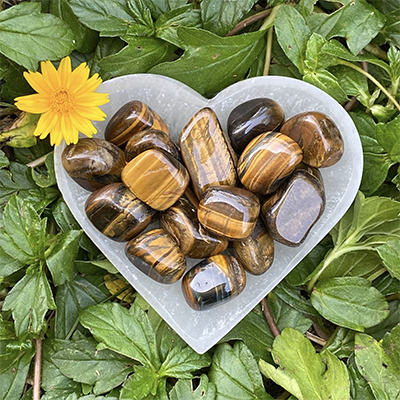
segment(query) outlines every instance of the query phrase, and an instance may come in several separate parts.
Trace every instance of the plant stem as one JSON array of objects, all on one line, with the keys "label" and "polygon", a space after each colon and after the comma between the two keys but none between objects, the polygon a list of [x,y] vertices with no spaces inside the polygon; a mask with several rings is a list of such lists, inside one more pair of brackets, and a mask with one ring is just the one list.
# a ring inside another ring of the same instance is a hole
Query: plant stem
[{"label": "plant stem", "polygon": [[37,159],[30,162],[31,163],[26,164],[26,166],[33,168],[40,166],[45,164],[46,158],[53,152],[50,152],[46,154]]},{"label": "plant stem", "polygon": [[390,302],[388,301],[400,300],[400,293],[395,293],[397,294],[391,294],[393,295],[386,296],[386,301]]},{"label": "plant stem", "polygon": [[387,96],[393,103],[400,112],[400,106],[393,96],[392,96],[384,86],[370,74],[363,69],[357,66],[350,62],[348,62],[344,60],[338,60],[338,64],[344,65],[349,67],[361,73],[369,79]]},{"label": "plant stem", "polygon": [[354,107],[357,103],[358,101],[355,95],[344,105],[344,109],[348,112],[350,112]]},{"label": "plant stem", "polygon": [[267,34],[266,53],[263,75],[265,76],[269,75],[269,71],[271,63],[272,48],[273,36],[273,27],[269,27]]},{"label": "plant stem", "polygon": [[385,61],[389,61],[388,57],[386,52],[382,50],[379,46],[369,43],[371,44],[367,44],[364,49],[370,53],[381,59],[382,59]]},{"label": "plant stem", "polygon": [[280,335],[280,331],[276,323],[269,307],[267,297],[265,297],[261,302],[262,309],[267,322],[274,337],[276,337]]},{"label": "plant stem", "polygon": [[274,20],[281,5],[278,5],[273,8],[270,14],[266,19],[260,29],[261,31],[263,30],[267,30],[274,25]]},{"label": "plant stem", "polygon": [[236,34],[246,27],[260,20],[264,19],[270,15],[272,9],[268,9],[260,12],[249,17],[241,21],[230,31],[225,35],[227,37],[232,36]]},{"label": "plant stem", "polygon": [[40,400],[40,396],[41,376],[41,371],[42,349],[42,338],[37,338],[36,341],[35,361],[34,362],[34,371],[33,392],[33,400]]},{"label": "plant stem", "polygon": [[315,335],[307,331],[306,333],[306,337],[310,340],[317,344],[322,345],[320,346],[324,347],[326,343],[326,340],[323,339],[318,336]]}]

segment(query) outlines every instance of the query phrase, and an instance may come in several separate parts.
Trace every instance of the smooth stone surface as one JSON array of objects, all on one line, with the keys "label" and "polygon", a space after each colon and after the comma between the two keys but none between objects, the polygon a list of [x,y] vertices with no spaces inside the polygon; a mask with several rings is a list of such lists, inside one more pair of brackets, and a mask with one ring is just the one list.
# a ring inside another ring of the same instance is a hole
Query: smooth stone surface
[{"label": "smooth stone surface", "polygon": [[115,145],[105,140],[97,138],[82,138],[75,144],[71,144],[64,149],[61,159],[64,169],[74,181],[87,190],[92,191],[109,184],[121,181],[121,173],[126,164],[124,153]]},{"label": "smooth stone surface", "polygon": [[106,186],[97,190],[90,195],[86,201],[85,206],[85,210],[88,217],[95,227],[106,236],[117,241],[127,241],[131,239],[148,227],[152,220],[153,210],[148,206],[137,198],[123,183],[114,183]]},{"label": "smooth stone surface", "polygon": [[[342,159],[332,167],[321,170],[325,185],[327,203],[324,213],[310,232],[303,244],[298,247],[289,247],[275,242],[275,258],[271,267],[261,277],[248,274],[246,286],[241,295],[208,311],[198,312],[188,306],[183,296],[180,285],[163,285],[151,279],[132,266],[126,256],[124,243],[118,243],[102,235],[87,219],[84,209],[84,205],[89,193],[73,181],[64,170],[61,163],[61,155],[66,143],[55,147],[55,169],[59,188],[72,213],[88,235],[120,272],[170,326],[194,349],[199,353],[203,353],[213,346],[225,335],[277,285],[336,224],[352,203],[358,189],[363,169],[363,154],[359,135],[352,120],[342,106],[321,90],[301,80],[276,76],[258,77],[244,80],[222,91],[213,99],[206,99],[185,85],[167,77],[149,74],[140,74],[111,79],[102,83],[97,91],[109,94],[110,102],[100,108],[109,116],[102,122],[93,122],[99,132],[96,136],[102,138],[107,121],[124,104],[133,99],[139,99],[157,111],[170,128],[171,138],[177,143],[179,134],[190,119],[200,108],[209,107],[214,109],[225,130],[229,113],[238,105],[252,98],[267,97],[276,100],[282,107],[287,118],[304,111],[313,110],[327,114],[332,118],[342,132],[345,145]],[[199,260],[187,259],[188,268],[194,266]]]},{"label": "smooth stone surface", "polygon": [[200,200],[208,186],[225,185],[235,186],[237,182],[236,167],[236,156],[233,151],[228,140],[221,127],[215,112],[209,108],[204,108],[197,112],[190,120],[181,132],[179,141],[183,161],[190,175],[194,192]]},{"label": "smooth stone surface", "polygon": [[239,178],[241,182],[249,191],[262,195],[268,194],[274,192],[293,171],[302,159],[302,151],[296,142],[287,136],[277,132],[270,132],[258,136],[248,144],[239,159],[237,169]]},{"label": "smooth stone surface", "polygon": [[340,160],[343,154],[344,148],[344,143],[342,137],[338,128],[331,118],[324,114],[319,112],[304,112],[293,117],[286,121],[282,127],[280,132],[289,136],[299,144],[303,152],[303,162],[313,167],[322,168],[332,166]]},{"label": "smooth stone surface", "polygon": [[229,240],[240,240],[250,235],[256,224],[260,209],[260,205],[258,197],[252,193],[244,189],[228,186],[213,186],[208,188],[199,204],[198,213],[198,220],[205,228],[213,234]]},{"label": "smooth stone surface", "polygon": [[141,153],[147,150],[152,149],[156,149],[164,151],[169,154],[176,159],[181,160],[180,152],[177,147],[174,143],[166,133],[162,131],[154,129],[149,129],[137,133],[129,139],[126,145],[125,150],[125,158],[127,162],[131,161],[134,158]]},{"label": "smooth stone surface", "polygon": [[163,131],[169,135],[169,131],[168,127],[159,115],[155,111],[142,101],[136,100],[132,100],[125,104],[119,109],[115,113],[109,121],[105,129],[105,139],[110,141],[118,146],[124,146],[132,136],[139,132],[152,128]]},{"label": "smooth stone surface", "polygon": [[172,284],[179,280],[184,273],[186,268],[186,261],[184,256],[180,251],[178,247],[171,237],[163,229],[154,229],[149,231],[145,232],[134,238],[126,244],[126,256],[132,263],[136,267],[155,281],[166,284]]},{"label": "smooth stone surface", "polygon": [[267,200],[262,204],[261,214],[265,224],[273,239],[283,244],[290,246],[298,246],[304,241],[310,231],[322,214],[325,208],[326,201],[325,196],[325,192],[322,178],[318,170],[314,169],[310,172],[311,166],[307,168],[299,168],[295,171],[282,188],[275,193]]},{"label": "smooth stone surface", "polygon": [[243,103],[233,109],[228,118],[228,133],[232,146],[236,153],[241,154],[249,142],[257,136],[263,133],[273,131],[277,131],[280,126],[283,122],[285,117],[283,110],[277,102],[271,99],[265,98],[256,98]]},{"label": "smooth stone surface", "polygon": [[232,242],[233,248],[235,249],[236,255],[246,271],[254,275],[260,275],[265,273],[271,266],[274,258],[274,242],[271,236],[266,229],[262,221],[258,219],[257,223],[250,236],[240,241],[236,241]]},{"label": "smooth stone surface", "polygon": [[182,164],[170,156],[163,152],[155,149],[151,149],[142,153],[129,162],[123,170],[121,176],[123,182],[138,198],[156,210],[162,211],[173,205],[181,196],[185,191],[189,183],[189,176],[187,171]]},{"label": "smooth stone surface", "polygon": [[231,256],[227,255],[217,255],[209,258],[202,261],[186,273],[182,281],[182,288],[183,294],[189,306],[195,310],[205,310],[218,305],[231,299],[239,295],[244,289],[246,282],[246,277],[245,272],[238,260]]},{"label": "smooth stone surface", "polygon": [[185,256],[193,258],[206,258],[223,252],[228,247],[228,241],[213,236],[201,226],[197,218],[197,210],[186,198],[181,198],[171,207],[161,214],[160,224],[163,229],[170,234],[177,243],[181,251]]}]

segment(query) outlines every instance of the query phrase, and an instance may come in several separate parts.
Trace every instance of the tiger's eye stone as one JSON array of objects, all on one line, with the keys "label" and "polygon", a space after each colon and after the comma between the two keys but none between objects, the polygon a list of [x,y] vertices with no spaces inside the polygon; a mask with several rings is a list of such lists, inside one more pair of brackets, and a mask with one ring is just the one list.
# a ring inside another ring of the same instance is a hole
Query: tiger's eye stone
[{"label": "tiger's eye stone", "polygon": [[180,158],[180,152],[177,147],[174,143],[166,133],[162,131],[154,129],[151,129],[139,132],[130,138],[126,145],[125,150],[125,157],[127,162],[131,161],[134,158],[141,153],[147,150],[152,149],[157,149],[162,150],[168,153],[173,157],[179,160]]},{"label": "tiger's eye stone", "polygon": [[302,152],[298,144],[291,138],[278,132],[269,132],[258,136],[249,143],[243,152],[238,162],[238,175],[241,182],[249,191],[262,195],[268,194],[274,192],[293,171],[302,159]]},{"label": "tiger's eye stone", "polygon": [[95,227],[99,230],[106,236],[117,241],[128,241],[148,227],[152,219],[152,210],[129,191],[122,182],[108,185],[93,192],[87,199],[85,205],[85,210],[86,214]]},{"label": "tiger's eye stone", "polygon": [[299,144],[303,151],[303,162],[311,166],[319,168],[332,166],[341,159],[344,151],[344,143],[339,130],[335,123],[325,114],[317,112],[304,112],[293,117],[286,121],[280,131],[289,136]]},{"label": "tiger's eye stone", "polygon": [[[289,246],[298,246],[305,240],[309,232],[320,217],[324,211],[326,202],[323,181],[319,171],[311,167],[306,168],[298,168],[279,190],[263,203],[261,211],[262,217],[267,228],[274,240]],[[311,173],[308,169],[312,168]]]},{"label": "tiger's eye stone", "polygon": [[167,125],[157,113],[144,103],[138,100],[133,100],[122,106],[112,117],[108,123],[105,130],[105,139],[119,146],[124,146],[133,135],[139,132],[150,128],[160,130],[169,135],[169,131]]},{"label": "tiger's eye stone", "polygon": [[200,200],[204,192],[209,186],[226,185],[234,186],[237,182],[237,177],[235,167],[236,161],[236,157],[227,138],[222,129],[214,111],[209,108],[204,108],[195,114],[180,134],[180,146],[182,157],[190,175],[194,192]]},{"label": "tiger's eye stone", "polygon": [[259,215],[260,205],[258,197],[247,190],[235,187],[223,186],[214,186],[208,188],[199,204],[198,213],[198,220],[208,231],[217,236],[225,238],[229,240],[240,240],[250,235],[255,226]]},{"label": "tiger's eye stone", "polygon": [[284,120],[284,112],[277,102],[268,98],[257,98],[244,102],[233,109],[228,118],[228,134],[230,138],[232,146],[236,153],[241,154],[249,142],[257,136],[263,133],[273,131],[277,131]]},{"label": "tiger's eye stone", "polygon": [[84,138],[79,140],[76,144],[71,144],[66,147],[62,154],[62,165],[71,178],[81,186],[87,190],[92,191],[109,184],[121,181],[121,173],[126,164],[124,153],[115,145],[105,140],[94,138]]},{"label": "tiger's eye stone", "polygon": [[141,200],[156,210],[162,211],[173,205],[181,196],[185,191],[189,183],[189,176],[187,171],[181,163],[165,153],[155,149],[151,149],[140,154],[128,163],[122,172],[121,177],[125,185]]},{"label": "tiger's eye stone", "polygon": [[161,283],[170,284],[179,280],[184,273],[186,268],[186,261],[184,255],[180,252],[179,248],[170,236],[166,232],[161,229],[154,229],[143,233],[128,242],[125,249],[125,253],[128,259],[140,270],[154,280]]},{"label": "tiger's eye stone", "polygon": [[267,271],[273,262],[274,256],[274,242],[271,236],[266,229],[260,218],[257,222],[256,226],[250,235],[246,238],[240,241],[234,241],[232,244],[235,250],[237,257],[246,271],[254,275],[260,275]]},{"label": "tiger's eye stone", "polygon": [[218,305],[231,299],[239,295],[244,289],[246,282],[246,276],[243,268],[236,258],[226,255],[216,255],[203,260],[186,273],[182,281],[182,288],[183,294],[189,306],[195,310],[205,310]]},{"label": "tiger's eye stone", "polygon": [[173,237],[178,244],[181,251],[185,256],[193,258],[204,258],[221,253],[228,247],[228,241],[213,236],[204,229],[200,224],[197,218],[197,211],[189,201],[182,197],[171,207],[162,214],[160,221],[161,227]]}]

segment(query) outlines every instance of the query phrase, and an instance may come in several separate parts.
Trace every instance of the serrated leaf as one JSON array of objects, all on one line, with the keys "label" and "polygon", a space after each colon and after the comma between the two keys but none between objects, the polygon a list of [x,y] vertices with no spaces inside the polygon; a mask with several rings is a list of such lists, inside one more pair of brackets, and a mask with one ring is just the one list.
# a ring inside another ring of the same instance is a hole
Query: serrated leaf
[{"label": "serrated leaf", "polygon": [[44,318],[47,311],[56,307],[54,302],[52,292],[45,273],[43,270],[32,271],[32,274],[27,274],[21,279],[17,283],[8,294],[4,303],[3,309],[11,311],[14,319],[16,335],[19,336],[25,332],[36,334],[40,332],[44,323]]},{"label": "serrated leaf", "polygon": [[383,321],[389,315],[388,304],[384,297],[378,290],[373,287],[367,279],[359,277],[338,277],[322,281],[316,284],[311,295],[311,302],[315,308],[326,319],[338,325],[359,331],[363,331],[365,328],[373,326]]},{"label": "serrated leaf", "polygon": [[213,400],[216,398],[216,393],[215,384],[209,381],[208,376],[204,374],[200,376],[200,381],[196,389],[194,389],[192,380],[186,380],[180,379],[175,385],[171,391],[169,395],[171,400]]},{"label": "serrated leaf", "polygon": [[39,187],[43,188],[47,188],[57,184],[56,179],[54,165],[54,157],[53,152],[46,157],[45,163],[45,167],[46,167],[45,171],[36,171],[32,168],[31,170],[32,178]]},{"label": "serrated leaf", "polygon": [[142,0],[127,0],[127,3],[128,7],[136,22],[151,29],[151,31],[154,27],[153,19],[152,18],[151,13],[146,3]]},{"label": "serrated leaf", "polygon": [[255,399],[272,400],[272,398],[265,390],[263,386],[262,378],[255,360],[248,348],[241,342],[236,342],[232,348],[229,344],[219,344],[215,351],[209,375],[210,382],[215,384],[218,399],[223,400],[233,399],[240,400]]},{"label": "serrated leaf", "polygon": [[305,66],[311,71],[319,69],[324,69],[331,65],[335,64],[336,57],[322,51],[323,46],[327,43],[326,39],[320,35],[316,33],[313,33],[307,42]]},{"label": "serrated leaf", "polygon": [[147,315],[144,311],[132,304],[132,312],[130,312],[117,303],[103,304],[89,307],[80,312],[80,320],[81,324],[90,330],[93,335],[103,346],[140,362],[144,365],[150,367],[154,370],[159,370],[160,362],[156,346],[155,336]]},{"label": "serrated leaf", "polygon": [[296,330],[291,328],[287,328],[275,339],[272,352],[275,362],[279,365],[278,369],[262,360],[261,359],[259,364],[261,372],[301,400],[316,399],[326,400],[331,399],[342,400],[349,399],[349,393],[350,391],[348,374],[345,365],[327,350],[318,355],[309,340]]},{"label": "serrated leaf", "polygon": [[135,373],[129,377],[129,379],[125,382],[121,392],[120,400],[141,400],[147,398],[147,396],[154,396],[157,394],[157,390],[159,383],[159,375],[152,369],[147,366],[135,366]]}]

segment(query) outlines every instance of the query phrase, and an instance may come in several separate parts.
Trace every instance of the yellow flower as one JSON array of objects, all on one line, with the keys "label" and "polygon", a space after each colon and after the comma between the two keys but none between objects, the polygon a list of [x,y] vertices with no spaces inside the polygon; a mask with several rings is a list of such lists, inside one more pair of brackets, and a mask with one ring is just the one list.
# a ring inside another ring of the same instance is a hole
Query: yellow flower
[{"label": "yellow flower", "polygon": [[67,144],[78,142],[79,131],[91,138],[97,131],[91,120],[102,121],[107,115],[98,107],[109,102],[108,94],[94,92],[102,82],[101,78],[96,74],[89,78],[89,69],[84,62],[72,71],[70,57],[65,57],[61,61],[57,71],[50,61],[41,62],[41,72],[24,72],[24,76],[30,85],[37,93],[15,98],[16,106],[21,110],[36,114],[42,114],[33,135],[43,139],[50,134],[50,141],[52,145],[59,145],[64,137]]}]

